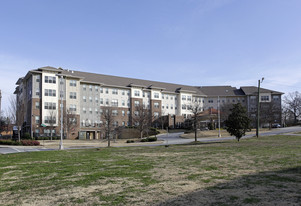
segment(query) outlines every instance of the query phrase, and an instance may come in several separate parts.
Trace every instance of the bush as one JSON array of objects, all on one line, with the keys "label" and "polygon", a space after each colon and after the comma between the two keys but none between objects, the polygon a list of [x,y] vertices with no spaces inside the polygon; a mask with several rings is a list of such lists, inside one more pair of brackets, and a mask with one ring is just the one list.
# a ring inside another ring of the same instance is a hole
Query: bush
[{"label": "bush", "polygon": [[147,137],[149,138],[141,139],[141,142],[152,142],[157,141],[157,137]]},{"label": "bush", "polygon": [[25,146],[36,146],[40,145],[40,142],[39,142],[35,140],[21,140],[21,144]]},{"label": "bush", "polygon": [[29,133],[25,133],[22,137],[22,139],[32,139],[30,134]]},{"label": "bush", "polygon": [[36,146],[40,145],[40,142],[33,140],[21,140],[21,142],[9,140],[0,140],[0,144],[3,145],[14,145],[19,146],[17,145],[30,146]]},{"label": "bush", "polygon": [[127,140],[126,143],[134,143],[136,141],[132,140]]}]

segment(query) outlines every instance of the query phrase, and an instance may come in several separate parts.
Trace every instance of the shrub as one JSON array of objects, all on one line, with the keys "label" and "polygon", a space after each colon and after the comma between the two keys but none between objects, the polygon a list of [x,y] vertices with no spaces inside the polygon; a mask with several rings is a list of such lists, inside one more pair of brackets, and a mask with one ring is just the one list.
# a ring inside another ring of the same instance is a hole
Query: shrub
[{"label": "shrub", "polygon": [[36,146],[40,145],[40,142],[33,140],[21,140],[21,142],[9,140],[0,140],[0,144],[5,145],[15,145],[19,146],[17,145],[30,146]]},{"label": "shrub", "polygon": [[136,141],[132,140],[127,140],[126,143],[134,143]]},{"label": "shrub", "polygon": [[141,139],[141,142],[152,142],[157,141],[157,137],[147,137],[149,138]]},{"label": "shrub", "polygon": [[22,137],[22,139],[31,139],[31,135],[29,133],[25,133]]},{"label": "shrub", "polygon": [[40,142],[39,142],[35,140],[21,140],[21,144],[25,146],[36,146],[40,145]]}]

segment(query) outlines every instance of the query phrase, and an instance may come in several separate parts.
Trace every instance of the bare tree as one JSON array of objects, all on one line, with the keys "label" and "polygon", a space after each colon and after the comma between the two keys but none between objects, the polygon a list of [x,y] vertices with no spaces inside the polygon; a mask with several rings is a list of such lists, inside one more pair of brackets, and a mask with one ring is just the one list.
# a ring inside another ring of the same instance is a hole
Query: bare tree
[{"label": "bare tree", "polygon": [[203,108],[198,102],[195,102],[189,105],[188,106],[188,110],[192,113],[192,117],[191,118],[195,134],[195,142],[197,142],[197,131],[199,120],[199,116],[202,112]]},{"label": "bare tree", "polygon": [[152,119],[152,115],[151,114],[150,109],[144,107],[144,106],[140,104],[136,106],[135,105],[135,109],[133,117],[133,121],[138,130],[139,130],[140,134],[140,138],[144,137],[143,136],[143,133],[148,130],[151,124]]},{"label": "bare tree", "polygon": [[113,108],[109,106],[104,106],[100,108],[103,110],[102,111],[101,116],[101,121],[103,122],[100,126],[102,131],[105,133],[105,137],[107,138],[108,142],[108,147],[110,147],[110,139],[114,132],[116,125],[114,125],[115,119],[115,114],[111,113],[113,112]]},{"label": "bare tree", "polygon": [[50,130],[50,131],[51,141],[52,139],[52,132],[55,127],[54,126],[56,123],[56,110],[50,110],[49,113],[49,117],[48,122]]},{"label": "bare tree", "polygon": [[284,102],[286,105],[286,107],[291,114],[293,115],[294,119],[294,124],[296,124],[301,115],[301,94],[297,91],[290,93],[286,96],[284,98]]},{"label": "bare tree", "polygon": [[68,108],[65,112],[64,119],[63,118],[64,127],[66,130],[66,136],[67,140],[69,138],[69,134],[77,127],[77,123],[76,114],[72,111],[69,109]]},{"label": "bare tree", "polygon": [[161,125],[161,129],[163,130],[165,125],[167,124],[167,118],[165,114],[165,112],[166,111],[162,110],[160,115],[161,116],[157,117],[156,121]]},{"label": "bare tree", "polygon": [[275,115],[280,115],[281,111],[280,105],[272,101],[272,102],[267,103],[263,103],[260,105],[261,109],[261,113],[260,117],[262,122],[265,123],[269,124],[269,129],[273,128],[272,127],[272,124],[275,123],[275,119],[279,119],[281,118]]},{"label": "bare tree", "polygon": [[17,102],[16,97],[12,95],[12,96],[9,97],[9,105],[8,109],[7,114],[11,120],[18,128],[18,141],[20,142],[21,137],[20,136],[20,130],[22,123],[21,118],[16,115],[18,115],[17,108]]}]

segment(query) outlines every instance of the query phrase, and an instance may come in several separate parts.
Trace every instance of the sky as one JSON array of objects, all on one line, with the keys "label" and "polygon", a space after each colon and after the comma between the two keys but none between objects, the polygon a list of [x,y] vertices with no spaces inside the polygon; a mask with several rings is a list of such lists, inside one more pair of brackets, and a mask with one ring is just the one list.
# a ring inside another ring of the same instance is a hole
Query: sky
[{"label": "sky", "polygon": [[197,86],[231,85],[236,87],[245,86],[257,86],[258,80],[264,77],[261,87],[287,93],[301,90],[301,0],[84,0],[0,0],[0,89],[2,93],[2,110],[8,110],[9,100],[13,94],[18,78],[25,76],[29,70],[45,66],[61,67],[67,69],[96,73]]}]

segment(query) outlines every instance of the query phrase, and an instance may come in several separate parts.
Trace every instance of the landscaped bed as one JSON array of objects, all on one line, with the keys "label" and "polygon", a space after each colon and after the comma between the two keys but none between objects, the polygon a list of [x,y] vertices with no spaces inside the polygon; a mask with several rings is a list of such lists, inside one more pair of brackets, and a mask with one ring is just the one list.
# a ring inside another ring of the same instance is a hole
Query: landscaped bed
[{"label": "landscaped bed", "polygon": [[298,205],[301,201],[301,138],[297,136],[272,136],[240,140],[242,142],[230,141],[215,143],[200,143],[193,145],[181,145],[175,146],[110,148],[83,150],[73,150],[25,153],[0,155],[0,205],[243,205],[247,204],[260,205]]}]

